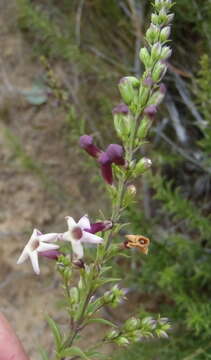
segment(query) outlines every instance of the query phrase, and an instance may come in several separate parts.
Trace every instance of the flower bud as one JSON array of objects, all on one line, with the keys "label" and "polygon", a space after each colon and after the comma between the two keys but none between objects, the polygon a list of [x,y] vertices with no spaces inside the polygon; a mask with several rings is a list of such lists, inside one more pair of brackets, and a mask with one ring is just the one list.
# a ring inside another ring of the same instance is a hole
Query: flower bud
[{"label": "flower bud", "polygon": [[158,60],[159,59],[160,59],[162,48],[161,44],[158,42],[154,44],[151,49],[151,55],[153,62]]},{"label": "flower bud", "polygon": [[161,42],[165,42],[169,38],[171,30],[170,26],[167,26],[163,28],[160,33],[160,40]]},{"label": "flower bud", "polygon": [[140,323],[140,320],[134,317],[133,317],[129,319],[125,322],[124,327],[124,329],[127,331],[131,331],[135,330],[139,327]]},{"label": "flower bud", "polygon": [[147,135],[149,129],[151,125],[151,122],[150,122],[148,117],[146,116],[144,116],[143,119],[142,119],[137,132],[137,136],[139,140],[144,140]]},{"label": "flower bud", "polygon": [[139,95],[140,106],[144,106],[147,102],[150,94],[150,87],[143,84],[143,85],[140,86]]},{"label": "flower bud", "polygon": [[156,105],[156,106],[160,105],[160,104],[163,100],[165,96],[166,92],[166,88],[164,84],[162,83],[161,82],[159,89],[160,90],[155,91],[151,97],[150,99],[150,103]]},{"label": "flower bud", "polygon": [[93,137],[89,135],[84,135],[80,137],[79,143],[81,147],[91,155],[91,156],[96,158],[101,152],[101,151],[98,147],[93,144]]},{"label": "flower bud", "polygon": [[172,55],[172,51],[170,47],[168,46],[164,46],[162,49],[160,58],[164,60],[166,60]]},{"label": "flower bud", "polygon": [[140,59],[144,64],[147,69],[151,64],[151,57],[146,47],[142,48],[141,49],[139,55]]},{"label": "flower bud", "polygon": [[117,105],[113,110],[112,112],[114,117],[114,123],[115,129],[119,137],[124,140],[126,138],[127,138],[130,132],[131,126],[131,118],[128,106],[122,103],[122,104]]},{"label": "flower bud", "polygon": [[111,162],[116,164],[117,165],[124,165],[125,163],[125,161],[123,155],[124,151],[122,146],[117,144],[111,144],[107,147],[106,151],[106,155],[107,154]]},{"label": "flower bud", "polygon": [[72,287],[70,290],[70,301],[73,305],[74,304],[78,303],[79,299],[79,293],[77,288],[76,287]]},{"label": "flower bud", "polygon": [[152,78],[155,83],[159,82],[165,74],[166,70],[167,70],[167,66],[166,65],[161,63],[162,62],[157,62],[159,63],[155,64],[152,75]]},{"label": "flower bud", "polygon": [[157,108],[156,105],[152,104],[152,105],[147,106],[144,111],[144,114],[150,118],[152,120],[153,120],[157,112]]},{"label": "flower bud", "polygon": [[152,45],[156,43],[157,41],[158,43],[160,31],[158,27],[153,24],[152,23],[146,33],[146,38],[149,43],[150,44]]},{"label": "flower bud", "polygon": [[118,340],[115,340],[116,343],[121,346],[125,346],[129,345],[130,342],[129,341],[126,337],[122,336],[121,336],[116,339]]},{"label": "flower bud", "polygon": [[174,17],[174,14],[170,14],[167,16],[168,18],[167,24],[169,24],[173,21]]},{"label": "flower bud", "polygon": [[135,185],[132,184],[127,186],[127,191],[130,195],[135,196],[137,191]]},{"label": "flower bud", "polygon": [[136,165],[136,166],[134,170],[133,175],[136,177],[142,174],[152,166],[152,163],[150,159],[143,157],[145,158],[140,159]]},{"label": "flower bud", "polygon": [[119,90],[122,97],[122,98],[127,105],[131,105],[131,104],[136,96],[137,96],[137,92],[136,88],[139,87],[140,83],[138,79],[136,77],[128,76],[129,77],[124,77],[120,80],[119,85]]},{"label": "flower bud", "polygon": [[119,334],[116,330],[111,330],[111,332],[110,330],[106,336],[106,339],[109,340],[111,340],[117,338]]}]

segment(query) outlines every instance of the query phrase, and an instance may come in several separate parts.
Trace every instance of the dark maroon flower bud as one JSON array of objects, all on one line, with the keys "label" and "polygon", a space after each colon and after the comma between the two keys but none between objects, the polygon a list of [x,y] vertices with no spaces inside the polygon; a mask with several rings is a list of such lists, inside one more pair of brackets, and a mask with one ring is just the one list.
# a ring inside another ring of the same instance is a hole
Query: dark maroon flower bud
[{"label": "dark maroon flower bud", "polygon": [[112,168],[111,161],[107,153],[105,152],[103,152],[99,155],[98,160],[101,165],[101,169],[102,175],[104,179],[107,183],[111,185],[113,183],[113,179]]},{"label": "dark maroon flower bud", "polygon": [[81,135],[79,142],[80,146],[84,149],[92,156],[96,158],[97,158],[101,151],[98,147],[93,144],[93,137],[89,135],[83,135],[82,137]]},{"label": "dark maroon flower bud", "polygon": [[149,86],[147,87],[151,87],[154,83],[151,77],[149,76],[147,76],[144,80],[144,85]]},{"label": "dark maroon flower bud", "polygon": [[47,251],[39,252],[39,255],[45,257],[50,258],[48,259],[58,260],[59,256],[63,255],[62,254],[60,251],[56,250],[49,250]]},{"label": "dark maroon flower bud", "polygon": [[129,109],[127,105],[123,103],[120,104],[119,104],[115,107],[114,108],[112,112],[114,116],[114,114],[120,114],[118,113],[123,114],[127,114],[129,113]]},{"label": "dark maroon flower bud", "polygon": [[85,269],[85,264],[83,260],[81,259],[77,259],[79,260],[74,260],[73,263],[75,266],[80,268]]},{"label": "dark maroon flower bud", "polygon": [[125,159],[124,161],[123,155],[124,151],[122,146],[117,144],[110,144],[107,149],[106,152],[111,162],[115,163],[117,165],[124,165],[125,163]]},{"label": "dark maroon flower bud", "polygon": [[101,221],[103,222],[99,222],[92,224],[91,223],[91,227],[90,229],[86,229],[84,230],[93,234],[97,233],[98,232],[105,231],[111,229],[113,225],[112,222],[113,221]]},{"label": "dark maroon flower bud", "polygon": [[149,116],[152,120],[157,112],[157,108],[156,105],[152,104],[145,108],[144,113],[144,114],[148,116]]}]

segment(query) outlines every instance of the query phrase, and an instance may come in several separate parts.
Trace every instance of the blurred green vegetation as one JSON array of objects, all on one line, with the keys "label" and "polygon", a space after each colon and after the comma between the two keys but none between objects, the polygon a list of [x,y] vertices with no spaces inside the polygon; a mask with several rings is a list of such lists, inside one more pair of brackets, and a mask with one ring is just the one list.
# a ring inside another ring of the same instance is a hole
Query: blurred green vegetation
[{"label": "blurred green vegetation", "polygon": [[[203,360],[211,358],[210,334],[211,330],[211,222],[210,218],[211,202],[211,164],[210,159],[211,141],[211,62],[209,57],[211,52],[211,2],[207,0],[200,1],[194,0],[177,0],[175,7],[175,19],[172,36],[174,53],[166,79],[168,92],[150,136],[150,144],[146,145],[142,153],[153,159],[153,173],[143,178],[137,185],[139,198],[135,207],[126,213],[126,221],[131,221],[130,232],[149,236],[152,240],[149,256],[145,258],[136,252],[132,256],[132,261],[117,262],[114,271],[121,272],[126,268],[128,275],[126,282],[129,289],[141,295],[146,295],[151,301],[133,305],[150,314],[159,313],[170,318],[172,322],[172,331],[168,340],[152,342],[143,342],[117,355],[116,359],[142,359]],[[150,2],[142,0],[81,0],[41,1],[19,0],[19,25],[26,39],[34,48],[34,58],[47,58],[48,69],[43,65],[47,85],[54,91],[55,85],[51,80],[56,68],[61,67],[64,74],[59,85],[67,96],[61,98],[58,106],[63,107],[67,118],[68,140],[73,145],[84,131],[93,133],[102,146],[109,142],[115,142],[116,138],[111,123],[111,109],[119,100],[117,84],[121,76],[141,73],[141,68],[137,60],[139,47],[144,43],[144,31],[148,23]]]}]

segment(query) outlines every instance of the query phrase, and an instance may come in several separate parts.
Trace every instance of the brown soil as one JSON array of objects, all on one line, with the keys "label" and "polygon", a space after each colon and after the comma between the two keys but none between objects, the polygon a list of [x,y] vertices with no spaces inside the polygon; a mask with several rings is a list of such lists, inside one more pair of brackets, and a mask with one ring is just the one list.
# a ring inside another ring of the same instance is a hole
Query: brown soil
[{"label": "brown soil", "polygon": [[[65,315],[57,306],[61,293],[58,280],[54,271],[54,263],[41,258],[41,276],[34,275],[29,261],[20,266],[16,265],[16,261],[34,226],[44,232],[58,232],[65,231],[66,227],[64,216],[69,215],[77,218],[86,213],[97,214],[97,210],[100,206],[100,197],[89,190],[89,178],[78,165],[80,161],[80,153],[70,146],[65,136],[65,116],[62,109],[51,100],[39,107],[30,105],[21,94],[22,90],[31,89],[34,80],[44,71],[38,61],[34,59],[29,45],[25,41],[18,28],[15,17],[17,12],[15,0],[2,0],[0,6],[0,46],[1,50],[0,61],[0,153],[1,166],[0,177],[0,194],[1,202],[0,221],[1,259],[0,289],[1,295],[0,310],[8,317],[24,345],[31,359],[38,359],[37,349],[39,344],[50,350],[52,346],[52,338],[45,319],[46,314],[50,315],[61,323],[65,325]],[[18,155],[18,151],[13,142],[8,141],[8,130],[19,141],[25,154],[29,155],[32,160],[32,165],[28,165],[25,157]],[[85,345],[96,340],[99,329],[91,327]],[[40,172],[34,164],[41,166],[42,171]]]}]

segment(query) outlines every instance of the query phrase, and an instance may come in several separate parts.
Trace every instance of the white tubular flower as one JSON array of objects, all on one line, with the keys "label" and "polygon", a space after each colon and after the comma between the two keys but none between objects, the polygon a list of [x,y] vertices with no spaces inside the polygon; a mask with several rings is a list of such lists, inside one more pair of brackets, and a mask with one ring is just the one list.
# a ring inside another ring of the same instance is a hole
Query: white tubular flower
[{"label": "white tubular flower", "polygon": [[43,234],[38,230],[34,229],[32,234],[28,242],[24,248],[22,253],[19,258],[17,262],[17,264],[21,264],[28,258],[30,258],[32,265],[33,269],[38,276],[40,274],[40,270],[39,266],[38,257],[39,252],[44,252],[46,251],[58,249],[59,245],[47,243],[50,241],[56,241],[60,238],[60,234],[55,233]]},{"label": "white tubular flower", "polygon": [[99,244],[103,242],[102,238],[87,231],[91,229],[91,225],[90,223],[87,215],[85,215],[76,223],[74,219],[73,218],[68,216],[64,218],[67,220],[68,227],[68,231],[63,234],[62,240],[68,241],[71,242],[73,252],[76,258],[79,259],[83,258],[84,252],[82,243],[86,243]]}]

